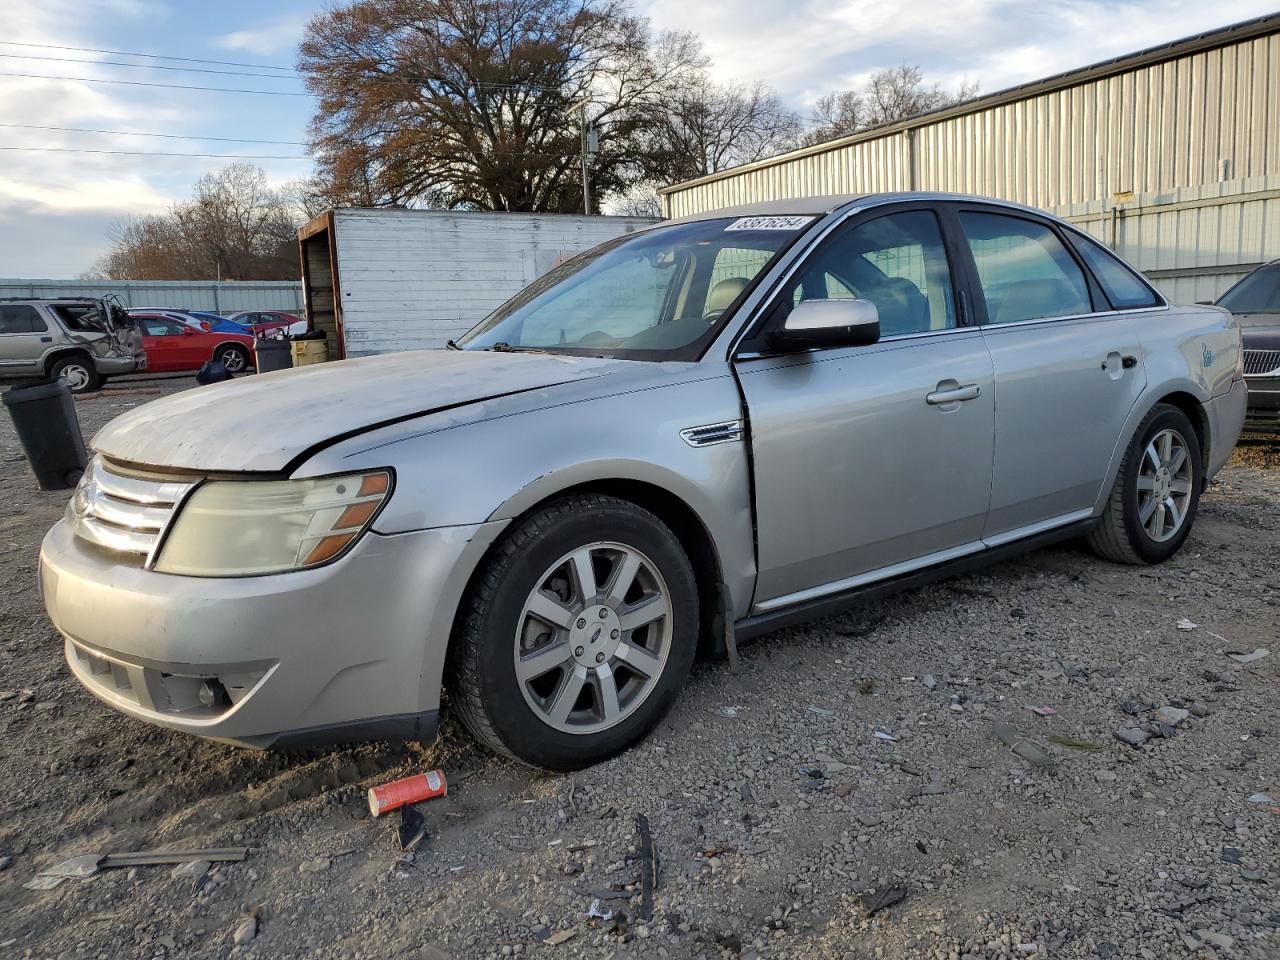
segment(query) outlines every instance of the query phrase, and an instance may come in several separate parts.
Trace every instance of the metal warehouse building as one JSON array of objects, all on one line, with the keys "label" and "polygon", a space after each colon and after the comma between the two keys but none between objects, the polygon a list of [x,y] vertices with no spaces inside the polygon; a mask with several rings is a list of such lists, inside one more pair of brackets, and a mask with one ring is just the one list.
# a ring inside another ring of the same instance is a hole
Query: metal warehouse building
[{"label": "metal warehouse building", "polygon": [[676,217],[742,203],[797,196],[908,190],[939,190],[999,197],[1045,209],[1074,223],[1110,245],[1145,272],[1175,303],[1209,299],[1261,263],[1280,256],[1280,14],[1270,15],[989,95],[953,107],[661,189],[665,215]]}]

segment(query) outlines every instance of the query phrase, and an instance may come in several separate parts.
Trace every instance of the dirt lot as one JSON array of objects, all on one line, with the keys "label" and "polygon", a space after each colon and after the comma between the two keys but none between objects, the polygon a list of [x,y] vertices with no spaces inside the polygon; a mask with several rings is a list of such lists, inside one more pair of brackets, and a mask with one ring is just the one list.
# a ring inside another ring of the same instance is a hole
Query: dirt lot
[{"label": "dirt lot", "polygon": [[[437,746],[378,745],[286,755],[245,752],[148,727],[101,707],[70,679],[36,593],[38,541],[63,510],[67,494],[35,492],[7,419],[0,427],[0,522],[5,590],[0,607],[0,957],[407,957],[833,958],[1080,957],[1280,958],[1280,446],[1244,445],[1207,497],[1187,549],[1163,568],[1113,567],[1074,547],[1050,550],[759,641],[744,650],[739,674],[720,664],[700,664],[678,708],[645,744],[614,761],[571,777],[542,775],[479,752],[449,720]],[[252,847],[246,862],[224,865],[197,879],[171,877],[170,867],[115,869],[41,893],[22,887],[40,870],[78,852],[230,845]],[[421,806],[431,835],[411,863],[399,861],[394,817],[370,819],[363,796],[368,786],[431,765],[448,771],[450,796]],[[662,862],[649,921],[638,897],[637,814],[646,815]],[[114,392],[78,402],[86,434],[151,394]],[[1055,773],[1031,767],[990,735],[998,719],[1057,758]],[[1158,708],[1174,706],[1190,715],[1136,749],[1113,736],[1121,725],[1152,725]],[[866,919],[860,894],[887,886],[906,896]],[[1244,666],[1227,654],[1262,647],[1271,655]],[[587,918],[594,899],[613,919]]]}]

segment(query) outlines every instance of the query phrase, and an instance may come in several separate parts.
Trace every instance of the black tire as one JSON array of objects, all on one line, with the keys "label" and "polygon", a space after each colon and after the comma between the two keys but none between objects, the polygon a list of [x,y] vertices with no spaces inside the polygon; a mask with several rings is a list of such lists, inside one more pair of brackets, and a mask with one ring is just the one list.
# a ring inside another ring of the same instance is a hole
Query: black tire
[{"label": "black tire", "polygon": [[[78,355],[61,358],[54,363],[50,370],[50,377],[54,379],[67,378],[73,393],[81,394],[96,391],[101,386],[101,379],[91,359]],[[74,375],[68,376],[69,371]]]},{"label": "black tire", "polygon": [[[1101,557],[1119,563],[1146,565],[1164,562],[1179,550],[1189,534],[1197,513],[1199,496],[1203,483],[1203,459],[1198,437],[1188,417],[1182,410],[1167,404],[1157,404],[1140,424],[1127,450],[1104,512],[1088,539],[1091,549]],[[1174,430],[1182,439],[1191,468],[1191,491],[1181,524],[1170,540],[1158,541],[1149,534],[1140,519],[1138,481],[1146,448],[1156,436],[1166,430]]]},{"label": "black tire", "polygon": [[[451,642],[447,666],[447,682],[451,704],[466,727],[481,744],[498,753],[544,769],[562,771],[579,769],[612,757],[640,740],[670,710],[687,678],[697,648],[698,620],[697,586],[689,560],[673,533],[657,516],[627,501],[597,494],[575,494],[553,501],[516,522],[492,551],[464,598],[461,618]],[[526,599],[549,568],[568,552],[599,541],[612,541],[642,552],[658,569],[666,583],[672,614],[672,633],[667,658],[650,693],[630,714],[613,726],[593,733],[569,733],[551,727],[526,701],[514,666],[515,638]]]},{"label": "black tire", "polygon": [[237,344],[225,344],[218,347],[214,354],[213,359],[222,363],[229,373],[236,374],[246,372],[252,363],[252,358],[245,348]]}]

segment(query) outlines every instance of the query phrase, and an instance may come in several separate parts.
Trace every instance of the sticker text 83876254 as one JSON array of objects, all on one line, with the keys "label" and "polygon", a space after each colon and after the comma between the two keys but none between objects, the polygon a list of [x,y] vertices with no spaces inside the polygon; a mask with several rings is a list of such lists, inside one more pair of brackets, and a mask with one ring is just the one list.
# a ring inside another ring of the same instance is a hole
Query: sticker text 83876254
[{"label": "sticker text 83876254", "polygon": [[732,223],[725,227],[725,231],[772,230],[782,230],[791,231],[798,230],[812,222],[816,217],[804,215],[792,216],[759,216],[739,218]]}]

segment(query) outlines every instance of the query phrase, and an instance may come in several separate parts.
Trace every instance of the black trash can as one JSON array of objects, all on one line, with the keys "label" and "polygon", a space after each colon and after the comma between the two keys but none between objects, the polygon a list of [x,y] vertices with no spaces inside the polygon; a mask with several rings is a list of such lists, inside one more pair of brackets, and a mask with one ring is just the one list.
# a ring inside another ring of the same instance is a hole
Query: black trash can
[{"label": "black trash can", "polygon": [[257,340],[255,344],[256,366],[257,373],[261,373],[290,368],[292,364],[291,346],[288,340],[263,338]]},{"label": "black trash can", "polygon": [[70,387],[64,379],[13,388],[3,393],[3,402],[13,420],[20,443],[40,488],[44,490],[57,490],[75,487],[87,464],[87,456]]}]

